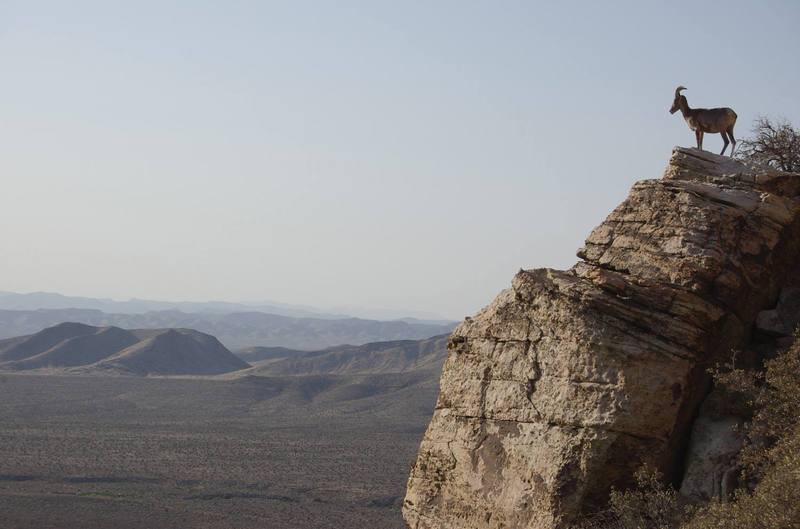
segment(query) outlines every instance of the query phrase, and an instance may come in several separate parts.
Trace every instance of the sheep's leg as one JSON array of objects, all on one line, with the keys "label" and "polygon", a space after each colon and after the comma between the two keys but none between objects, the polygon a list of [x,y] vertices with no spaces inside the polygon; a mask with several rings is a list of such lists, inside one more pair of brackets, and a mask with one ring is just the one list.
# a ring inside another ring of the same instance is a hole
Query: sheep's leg
[{"label": "sheep's leg", "polygon": [[721,134],[724,143],[723,148],[720,154],[720,155],[724,155],[724,153],[726,149],[729,144],[729,140],[728,140],[726,131],[722,131]]},{"label": "sheep's leg", "polygon": [[702,150],[703,135],[703,131],[697,130],[694,132],[696,133],[697,147],[700,150]]},{"label": "sheep's leg", "polygon": [[733,133],[734,126],[732,124],[731,126],[728,130],[727,128],[727,133],[730,138],[732,145],[731,147],[730,156],[733,156],[735,150],[736,142]]}]

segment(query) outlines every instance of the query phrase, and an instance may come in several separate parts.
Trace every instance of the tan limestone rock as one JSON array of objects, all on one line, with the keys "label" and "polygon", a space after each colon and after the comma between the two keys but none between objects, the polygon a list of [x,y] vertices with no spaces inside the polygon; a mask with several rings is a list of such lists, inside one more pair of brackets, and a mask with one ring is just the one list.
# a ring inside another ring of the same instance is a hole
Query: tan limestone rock
[{"label": "tan limestone rock", "polygon": [[583,514],[604,505],[610,486],[625,486],[644,461],[663,470],[671,478],[679,477],[692,419],[708,388],[707,366],[723,357],[747,336],[759,312],[775,304],[785,277],[800,256],[800,204],[795,183],[783,174],[760,172],[729,159],[691,149],[676,148],[663,179],[636,182],[628,198],[591,234],[577,254],[584,260],[569,270],[521,270],[493,302],[474,317],[466,319],[451,335],[436,408],[410,475],[403,514],[411,528],[568,528]]}]

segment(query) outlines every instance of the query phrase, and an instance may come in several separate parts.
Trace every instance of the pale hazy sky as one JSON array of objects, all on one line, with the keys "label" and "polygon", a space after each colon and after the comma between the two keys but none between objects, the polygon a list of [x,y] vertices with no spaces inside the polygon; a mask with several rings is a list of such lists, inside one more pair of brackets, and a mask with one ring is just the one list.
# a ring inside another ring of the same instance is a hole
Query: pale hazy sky
[{"label": "pale hazy sky", "polygon": [[[691,107],[730,106],[738,112],[737,136],[747,135],[757,115],[782,116],[800,127],[800,2],[669,2],[333,1],[329,2],[189,1],[0,1],[0,290],[56,292],[94,297],[240,301],[271,300],[317,306],[364,306],[424,310],[459,319],[487,305],[521,267],[570,267],[585,237],[625,196],[635,180],[660,177],[674,145],[692,146],[695,138],[679,115],[667,114],[676,85],[683,84]],[[709,135],[704,145],[717,153],[721,148],[720,135]]]}]

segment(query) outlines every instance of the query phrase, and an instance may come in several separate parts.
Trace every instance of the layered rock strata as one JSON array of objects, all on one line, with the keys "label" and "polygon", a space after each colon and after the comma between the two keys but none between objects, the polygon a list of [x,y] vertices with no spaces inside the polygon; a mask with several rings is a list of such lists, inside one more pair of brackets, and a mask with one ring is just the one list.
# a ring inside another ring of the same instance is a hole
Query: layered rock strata
[{"label": "layered rock strata", "polygon": [[634,471],[645,462],[660,469],[671,479],[679,480],[692,419],[709,388],[707,368],[746,340],[760,311],[775,306],[787,274],[800,262],[800,177],[752,167],[699,150],[676,148],[663,178],[635,183],[627,199],[590,235],[577,255],[583,260],[567,271],[545,269],[521,270],[491,304],[452,332],[436,408],[410,475],[402,513],[411,528],[567,528],[584,514],[605,504],[610,486],[626,487]]}]

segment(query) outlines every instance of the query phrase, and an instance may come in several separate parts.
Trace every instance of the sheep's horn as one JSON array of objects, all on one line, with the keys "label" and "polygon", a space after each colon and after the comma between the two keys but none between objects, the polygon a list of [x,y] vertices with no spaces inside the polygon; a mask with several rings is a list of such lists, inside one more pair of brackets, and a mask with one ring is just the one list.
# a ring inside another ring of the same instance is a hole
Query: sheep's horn
[{"label": "sheep's horn", "polygon": [[675,95],[677,98],[680,94],[681,89],[682,90],[686,90],[686,88],[682,86],[679,86],[676,90]]}]

